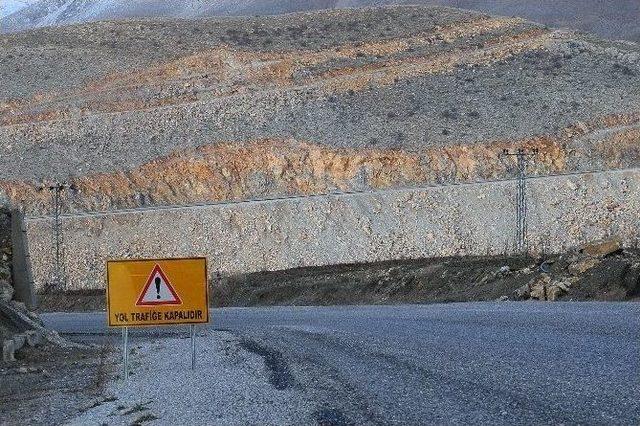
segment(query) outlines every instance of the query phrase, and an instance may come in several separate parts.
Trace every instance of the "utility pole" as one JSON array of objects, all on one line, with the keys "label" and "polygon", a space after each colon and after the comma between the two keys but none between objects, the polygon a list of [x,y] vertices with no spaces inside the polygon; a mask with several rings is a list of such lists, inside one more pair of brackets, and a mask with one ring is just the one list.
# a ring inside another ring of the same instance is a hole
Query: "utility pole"
[{"label": "utility pole", "polygon": [[48,189],[52,193],[54,206],[54,216],[53,231],[54,239],[55,261],[54,276],[51,284],[56,289],[61,289],[65,287],[65,282],[62,270],[61,259],[61,252],[62,238],[60,216],[61,211],[60,198],[61,193],[65,188],[65,184],[56,183],[55,185],[50,185]]},{"label": "utility pole", "polygon": [[62,263],[63,237],[61,229],[61,214],[62,210],[61,201],[61,194],[68,189],[74,189],[75,187],[64,182],[60,183],[58,182],[48,185],[44,185],[38,189],[42,190],[46,189],[51,193],[53,206],[52,241],[54,256],[54,267],[53,272],[50,277],[49,287],[53,289],[64,289],[66,283],[64,267]]},{"label": "utility pole", "polygon": [[515,156],[517,160],[517,171],[516,210],[516,234],[515,238],[516,250],[521,253],[526,251],[527,247],[527,210],[526,187],[526,174],[527,160],[537,155],[539,151],[536,147],[529,152],[522,148],[518,148],[514,153],[507,149],[503,149],[502,156]]}]

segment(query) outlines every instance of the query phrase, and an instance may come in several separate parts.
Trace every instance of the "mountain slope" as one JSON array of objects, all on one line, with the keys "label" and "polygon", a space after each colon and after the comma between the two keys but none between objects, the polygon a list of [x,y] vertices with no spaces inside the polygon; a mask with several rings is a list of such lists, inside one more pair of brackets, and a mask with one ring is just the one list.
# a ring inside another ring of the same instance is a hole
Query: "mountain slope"
[{"label": "mountain slope", "polygon": [[493,14],[523,17],[556,27],[565,27],[593,33],[607,38],[640,41],[640,29],[637,24],[640,19],[640,2],[633,0],[618,0],[605,2],[598,0],[413,0],[313,0],[301,2],[294,2],[287,0],[165,0],[161,2],[153,0],[40,0],[35,4],[1,20],[0,30],[12,32],[36,27],[139,17],[206,17],[224,15],[265,15],[336,8],[374,6],[401,4],[437,5],[459,7]]},{"label": "mountain slope", "polygon": [[513,160],[499,156],[503,149],[539,149],[539,155],[530,164],[529,173],[544,174],[639,166],[640,162],[640,51],[637,45],[604,41],[570,32],[550,29],[518,18],[495,17],[456,9],[432,7],[398,7],[357,10],[344,10],[266,17],[182,20],[103,22],[0,36],[0,78],[8,82],[0,96],[0,193],[6,202],[35,211],[48,209],[49,191],[38,191],[40,183],[66,180],[77,188],[64,199],[70,209],[97,209],[206,202],[316,193],[338,190],[364,190],[513,177]]},{"label": "mountain slope", "polygon": [[32,4],[40,0],[3,0],[0,4],[0,18],[17,12],[27,7]]}]

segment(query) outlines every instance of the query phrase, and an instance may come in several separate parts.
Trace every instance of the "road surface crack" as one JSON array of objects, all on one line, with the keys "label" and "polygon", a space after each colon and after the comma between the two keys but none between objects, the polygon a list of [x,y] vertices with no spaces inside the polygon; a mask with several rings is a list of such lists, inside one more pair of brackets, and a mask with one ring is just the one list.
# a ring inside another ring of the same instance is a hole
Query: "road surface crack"
[{"label": "road surface crack", "polygon": [[262,357],[269,372],[269,381],[277,390],[283,390],[292,387],[295,382],[289,366],[283,356],[281,352],[266,347],[254,341],[245,338],[240,341],[240,345],[245,349]]}]

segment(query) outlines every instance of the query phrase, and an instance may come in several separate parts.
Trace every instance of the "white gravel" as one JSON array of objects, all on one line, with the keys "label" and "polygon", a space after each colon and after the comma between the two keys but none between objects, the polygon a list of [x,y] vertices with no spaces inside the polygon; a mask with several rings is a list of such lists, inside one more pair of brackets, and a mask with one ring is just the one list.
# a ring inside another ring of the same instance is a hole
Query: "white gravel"
[{"label": "white gravel", "polygon": [[[108,385],[103,397],[96,401],[96,405],[70,421],[71,425],[105,424],[112,425],[128,425],[139,422],[146,424],[269,424],[298,424],[310,422],[313,405],[307,402],[298,386],[277,391],[269,381],[269,372],[262,357],[247,351],[240,346],[238,339],[232,333],[202,329],[197,332],[197,366],[195,371],[190,370],[190,342],[185,331],[185,338],[159,337],[152,340],[138,341],[133,337],[130,359],[130,376],[126,384],[121,378],[120,370]],[[121,357],[121,351],[116,351],[114,357]],[[121,367],[120,360],[116,358],[115,363]]]}]

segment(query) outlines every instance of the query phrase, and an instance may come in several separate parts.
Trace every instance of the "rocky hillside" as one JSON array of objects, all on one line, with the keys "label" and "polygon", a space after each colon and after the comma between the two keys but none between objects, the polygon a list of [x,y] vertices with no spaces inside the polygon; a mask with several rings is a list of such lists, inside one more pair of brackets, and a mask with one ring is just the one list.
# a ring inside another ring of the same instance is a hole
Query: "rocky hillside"
[{"label": "rocky hillside", "polygon": [[[317,268],[306,268],[249,274],[220,278],[212,282],[212,303],[217,306],[391,304],[414,303],[432,303],[505,300],[576,301],[594,300],[609,301],[636,300],[640,297],[640,252],[636,249],[622,250],[618,242],[610,240],[588,244],[572,252],[536,259],[521,256],[507,257],[475,257],[409,260],[378,263],[345,265]],[[87,304],[96,310],[105,308],[102,293],[84,291],[66,296],[60,300],[47,299],[48,304],[55,309],[68,306],[79,311]]]},{"label": "rocky hillside", "polygon": [[104,22],[18,33],[0,36],[0,77],[4,83],[0,98],[0,191],[5,203],[22,204],[33,212],[48,209],[49,193],[40,189],[43,182],[66,181],[74,185],[63,197],[68,209],[99,209],[320,193],[335,190],[361,190],[512,177],[513,160],[499,156],[503,148],[538,148],[539,154],[530,165],[530,173],[542,174],[638,166],[640,160],[640,47],[636,44],[605,41],[563,30],[555,30],[517,18],[505,18],[440,7],[395,7],[357,10],[340,10],[266,17],[183,20]]},{"label": "rocky hillside", "polygon": [[364,7],[407,4],[452,6],[506,16],[519,16],[555,27],[566,27],[596,34],[606,38],[640,41],[640,29],[637,24],[640,19],[640,4],[635,0],[514,0],[505,1],[485,0],[313,0],[300,1],[280,0],[161,0],[65,0],[3,0],[0,4],[0,16],[14,14],[0,22],[0,31],[11,32],[46,26],[64,25],[102,20],[110,20],[145,17],[201,17],[227,15],[245,16],[277,14],[351,7]]},{"label": "rocky hillside", "polygon": [[[533,258],[526,256],[507,256],[451,257],[435,259],[419,259],[301,268],[225,276],[217,274],[210,281],[211,306],[235,306],[332,305],[430,303],[507,300],[576,301],[596,300],[605,301],[640,301],[640,250],[633,248],[623,249],[619,241],[614,239],[589,243],[567,253]],[[42,312],[105,310],[104,290],[78,290],[69,292],[41,295],[39,308]]]}]

